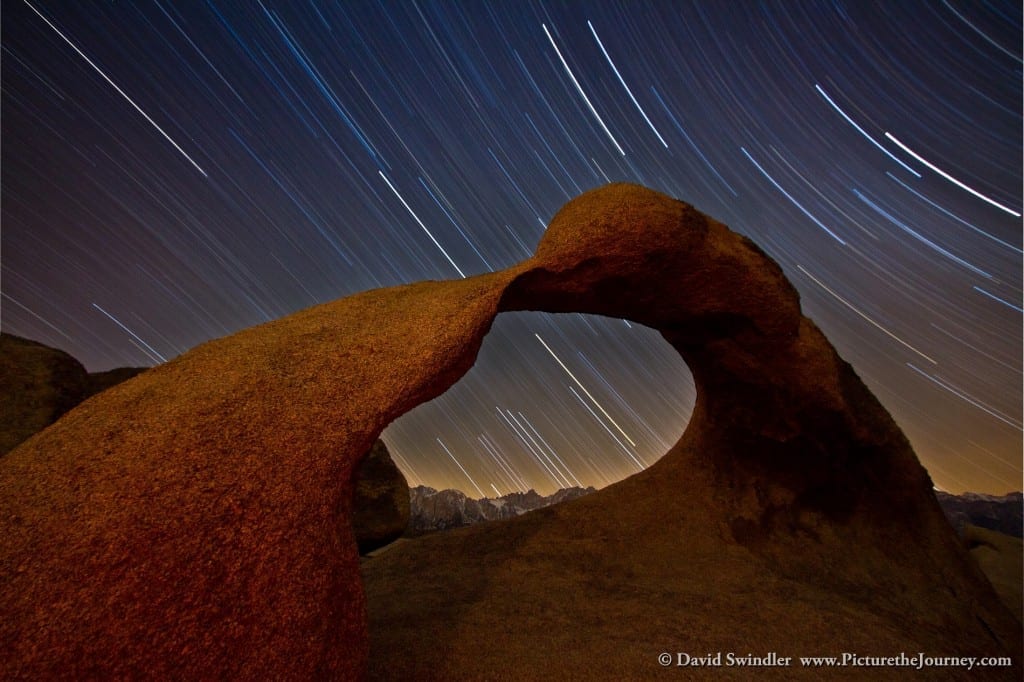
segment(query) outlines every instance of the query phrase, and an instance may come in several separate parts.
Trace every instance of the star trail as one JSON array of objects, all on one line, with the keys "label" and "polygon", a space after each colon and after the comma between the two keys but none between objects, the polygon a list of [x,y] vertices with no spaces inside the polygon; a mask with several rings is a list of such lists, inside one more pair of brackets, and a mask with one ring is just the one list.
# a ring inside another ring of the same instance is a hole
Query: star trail
[{"label": "star trail", "polygon": [[[163,362],[202,342],[358,291],[420,280],[466,277],[506,267],[530,255],[558,207],[581,192],[611,181],[638,182],[686,201],[751,238],[778,261],[801,293],[803,306],[901,424],[938,488],[1002,493],[1022,487],[1022,136],[1021,7],[1014,2],[667,2],[273,2],[107,3],[4,0],[2,30],[2,329],[69,351],[91,371]],[[383,437],[411,484],[461,488],[472,496],[583,485],[605,486],[654,463],[683,433],[695,393],[686,365],[658,334],[625,320],[512,312],[499,317],[473,370],[449,392],[390,425]]]}]

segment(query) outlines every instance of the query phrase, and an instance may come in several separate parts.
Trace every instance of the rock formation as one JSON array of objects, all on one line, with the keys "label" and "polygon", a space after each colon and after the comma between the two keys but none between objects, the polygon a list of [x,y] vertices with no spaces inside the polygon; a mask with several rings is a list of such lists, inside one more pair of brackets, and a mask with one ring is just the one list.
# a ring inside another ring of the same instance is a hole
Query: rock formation
[{"label": "rock formation", "polygon": [[86,370],[70,355],[26,339],[7,334],[0,334],[0,453],[5,453],[35,433],[46,427],[82,400],[86,393]]},{"label": "rock formation", "polygon": [[[148,369],[143,367],[123,367],[89,374],[77,359],[62,351],[31,340],[4,333],[0,337],[0,445],[0,456],[55,421],[82,400],[130,379]],[[409,489],[404,477],[391,459],[383,441],[378,440],[360,464],[355,485],[352,523],[361,554],[377,548],[402,535],[409,523]]]},{"label": "rock formation", "polygon": [[410,520],[410,490],[405,478],[391,458],[384,441],[378,439],[360,463],[356,475],[353,504],[352,524],[360,554],[365,554],[395,540],[406,531]]},{"label": "rock formation", "polygon": [[656,671],[659,651],[804,654],[929,652],[1020,657],[1020,629],[960,545],[936,503],[928,477],[895,423],[800,308],[798,296],[777,265],[752,243],[681,202],[638,186],[612,185],[575,198],[556,215],[532,258],[501,272],[455,281],[427,282],[352,296],[210,342],[89,400],[0,460],[0,677],[126,677],[287,679],[358,678],[368,668],[366,605],[350,521],[354,468],[388,422],[445,390],[468,370],[495,316],[503,310],[573,311],[623,317],[659,330],[687,361],[699,390],[693,417],[680,441],[652,468],[595,494],[521,517],[420,538],[364,563],[375,653],[370,674],[405,679],[490,677],[499,669],[525,678],[646,676]]},{"label": "rock formation", "polygon": [[91,374],[74,358],[61,350],[10,334],[0,333],[0,457],[29,437],[52,423],[69,410],[86,398],[132,377],[146,369],[129,367]]}]

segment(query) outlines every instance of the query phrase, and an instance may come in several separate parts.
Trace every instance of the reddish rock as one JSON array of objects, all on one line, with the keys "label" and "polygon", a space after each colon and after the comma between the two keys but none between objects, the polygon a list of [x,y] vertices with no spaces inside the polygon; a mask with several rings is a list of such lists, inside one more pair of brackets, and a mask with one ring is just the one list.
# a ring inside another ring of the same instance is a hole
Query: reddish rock
[{"label": "reddish rock", "polygon": [[[749,241],[680,202],[635,186],[615,185],[579,196],[555,216],[536,253],[502,296],[502,310],[576,311],[628,318],[659,330],[687,361],[699,393],[692,419],[678,444],[648,470],[582,499],[512,519],[420,538],[363,564],[371,628],[370,676],[374,679],[484,679],[503,669],[514,679],[642,679],[660,674],[659,653],[793,656],[794,666],[756,673],[817,679],[822,670],[801,670],[797,656],[852,654],[886,656],[922,651],[968,656],[1013,656],[1013,667],[975,669],[939,667],[925,673],[942,679],[1020,679],[1021,629],[964,552],[936,502],[929,479],[899,427],[812,322],[801,315],[798,296],[778,266]],[[671,670],[686,677],[750,679],[750,669]],[[902,676],[905,668],[872,669],[871,677]]]},{"label": "reddish rock", "polygon": [[930,482],[898,427],[814,325],[800,314],[798,297],[778,267],[750,242],[680,202],[637,186],[614,185],[580,196],[557,214],[533,258],[503,272],[451,282],[430,282],[354,295],[202,346],[89,400],[0,460],[0,671],[5,678],[118,677],[293,679],[361,677],[367,665],[367,620],[351,518],[353,470],[387,423],[445,390],[468,370],[494,317],[502,310],[578,311],[625,317],[658,329],[682,353],[697,382],[699,400],[681,442],[649,470],[588,497],[513,519],[406,542],[365,564],[376,650],[371,673],[387,677],[488,677],[503,669],[524,677],[632,677],[654,674],[659,651],[776,651],[795,654],[928,652],[1020,656],[1020,630],[953,535],[930,491]]}]

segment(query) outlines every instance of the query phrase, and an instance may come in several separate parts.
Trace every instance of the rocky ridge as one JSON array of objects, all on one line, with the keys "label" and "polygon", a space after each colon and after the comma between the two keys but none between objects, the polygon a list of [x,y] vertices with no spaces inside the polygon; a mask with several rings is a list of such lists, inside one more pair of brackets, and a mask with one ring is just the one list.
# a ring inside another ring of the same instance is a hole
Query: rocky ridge
[{"label": "rocky ridge", "polygon": [[481,522],[515,517],[524,513],[580,497],[596,491],[593,487],[582,488],[578,487],[563,488],[547,496],[542,496],[532,489],[526,492],[514,492],[499,497],[474,499],[459,490],[451,489],[437,490],[422,485],[409,488],[411,509],[408,534],[412,536],[471,525]]},{"label": "rocky ridge", "polygon": [[[411,506],[409,534],[414,535],[466,526],[485,521],[517,516],[523,513],[580,497],[597,491],[592,487],[574,487],[560,489],[548,496],[542,496],[533,491],[511,493],[501,497],[475,499],[456,489],[439,490],[421,485],[409,489]],[[1014,537],[1022,538],[1022,508],[1024,504],[1024,494],[1015,491],[1001,496],[969,492],[958,495],[936,490],[937,501],[954,528],[962,535],[967,524],[995,531]]]},{"label": "rocky ridge", "polygon": [[1014,537],[1021,538],[1024,533],[1024,492],[1014,492],[1001,496],[967,492],[958,496],[937,490],[936,495],[939,503],[947,517],[961,535],[966,524],[996,531]]}]

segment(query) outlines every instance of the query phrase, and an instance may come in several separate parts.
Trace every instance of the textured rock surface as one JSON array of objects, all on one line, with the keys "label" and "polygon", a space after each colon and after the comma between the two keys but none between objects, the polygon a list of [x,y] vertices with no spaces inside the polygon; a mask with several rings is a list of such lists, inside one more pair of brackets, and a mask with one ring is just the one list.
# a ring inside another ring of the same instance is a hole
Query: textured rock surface
[{"label": "textured rock surface", "polygon": [[[123,382],[145,371],[145,367],[124,367],[89,374],[76,359],[61,350],[9,334],[0,334],[0,456],[52,423],[82,400]],[[409,523],[409,489],[404,477],[391,459],[384,443],[378,439],[360,466],[355,491],[353,522],[360,553],[368,552],[401,536]]]},{"label": "textured rock surface", "polygon": [[506,284],[515,274],[511,272],[454,282],[424,283],[356,295],[206,344],[89,399],[0,460],[0,678],[30,678],[296,679],[358,677],[367,665],[366,615],[351,520],[354,467],[389,421],[442,392],[470,367]]},{"label": "textured rock surface", "polygon": [[[936,670],[940,678],[1020,678],[1020,629],[975,565],[968,559],[935,500],[929,479],[897,425],[799,307],[798,295],[779,270],[755,245],[681,203],[633,187],[611,186],[573,200],[555,216],[538,249],[502,298],[502,308],[587,312],[627,318],[659,330],[686,360],[699,390],[693,416],[681,440],[650,469],[584,498],[512,519],[418,538],[363,565],[371,622],[371,677],[484,678],[501,669],[526,680],[548,677],[630,679],[658,674],[657,654],[666,651],[810,655],[849,651],[886,655],[908,650],[1015,656],[1016,669]],[[716,680],[737,671],[714,670]]]},{"label": "textured rock surface", "polygon": [[352,524],[360,554],[365,554],[389,543],[401,536],[409,526],[410,516],[410,492],[408,484],[403,475],[391,458],[386,446],[382,440],[378,439],[360,463],[356,475],[354,495]]},{"label": "textured rock surface", "polygon": [[0,456],[55,421],[66,412],[88,397],[141,373],[145,368],[121,368],[99,373],[88,373],[76,359],[64,352],[27,339],[0,332]]},{"label": "textured rock surface", "polygon": [[1020,656],[1020,628],[959,544],[932,495],[930,481],[895,423],[800,309],[798,298],[778,267],[748,241],[680,202],[636,186],[612,185],[572,200],[554,219],[532,259],[492,275],[366,292],[211,342],[89,400],[0,460],[0,677],[67,677],[263,678],[360,677],[368,660],[367,624],[350,508],[355,465],[391,420],[442,392],[468,370],[495,315],[503,310],[579,311],[622,317],[659,329],[690,365],[699,393],[693,417],[679,444],[647,471],[589,496],[524,516],[410,541],[364,564],[373,635],[372,675],[393,678],[486,678],[501,670],[523,678],[633,678],[655,673],[659,651],[947,653]]}]

